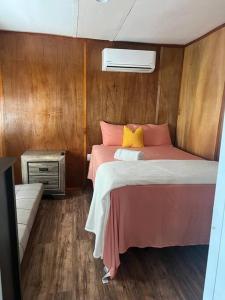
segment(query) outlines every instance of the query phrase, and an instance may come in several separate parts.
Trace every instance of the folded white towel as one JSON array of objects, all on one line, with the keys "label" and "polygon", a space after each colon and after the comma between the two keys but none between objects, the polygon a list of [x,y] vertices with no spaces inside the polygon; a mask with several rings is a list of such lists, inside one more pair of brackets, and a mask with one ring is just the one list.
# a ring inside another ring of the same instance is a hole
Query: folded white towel
[{"label": "folded white towel", "polygon": [[115,152],[114,157],[115,159],[125,161],[133,161],[140,160],[144,159],[144,155],[142,151],[131,150],[125,149],[117,149]]}]

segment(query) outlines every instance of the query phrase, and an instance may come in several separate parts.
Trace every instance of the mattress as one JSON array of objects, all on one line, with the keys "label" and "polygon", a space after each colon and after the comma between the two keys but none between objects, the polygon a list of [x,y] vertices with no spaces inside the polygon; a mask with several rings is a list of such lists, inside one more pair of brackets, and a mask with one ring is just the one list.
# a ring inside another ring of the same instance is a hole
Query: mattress
[{"label": "mattress", "polygon": [[[153,160],[162,159],[183,160],[187,159],[191,160],[198,159],[202,159],[199,157],[191,154],[181,150],[171,145],[167,145],[163,146],[155,146],[140,148],[136,149],[144,153],[144,159],[148,160],[155,159]],[[117,149],[122,148],[118,146],[116,146],[93,145],[92,149],[91,158],[88,175],[88,179],[95,180],[96,172],[99,166],[104,163],[106,162],[113,161],[114,159],[114,154]],[[135,151],[135,148],[131,148],[134,149]]]}]

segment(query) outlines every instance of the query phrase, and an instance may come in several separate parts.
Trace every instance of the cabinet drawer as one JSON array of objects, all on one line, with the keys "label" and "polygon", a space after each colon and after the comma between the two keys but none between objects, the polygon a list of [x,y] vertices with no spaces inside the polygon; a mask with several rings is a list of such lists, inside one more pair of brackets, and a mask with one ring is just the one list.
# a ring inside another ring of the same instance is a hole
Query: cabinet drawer
[{"label": "cabinet drawer", "polygon": [[58,175],[59,171],[59,163],[57,162],[28,162],[28,171],[29,175]]},{"label": "cabinet drawer", "polygon": [[45,191],[46,190],[55,190],[59,189],[59,177],[57,176],[29,176],[29,183],[43,183]]}]

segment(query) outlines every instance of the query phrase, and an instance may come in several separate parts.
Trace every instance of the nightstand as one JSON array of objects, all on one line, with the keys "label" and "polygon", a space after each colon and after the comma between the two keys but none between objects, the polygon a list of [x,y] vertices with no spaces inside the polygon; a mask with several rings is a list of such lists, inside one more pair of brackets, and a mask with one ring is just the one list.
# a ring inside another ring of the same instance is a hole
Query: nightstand
[{"label": "nightstand", "polygon": [[27,151],[21,156],[22,178],[23,183],[43,183],[44,187],[44,193],[52,195],[64,195],[65,193],[65,151]]}]

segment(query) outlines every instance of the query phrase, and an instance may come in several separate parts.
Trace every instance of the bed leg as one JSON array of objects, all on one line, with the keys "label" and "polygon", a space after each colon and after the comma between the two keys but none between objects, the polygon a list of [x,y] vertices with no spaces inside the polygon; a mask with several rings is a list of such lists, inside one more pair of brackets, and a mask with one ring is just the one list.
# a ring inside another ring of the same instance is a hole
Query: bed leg
[{"label": "bed leg", "polygon": [[103,269],[104,275],[102,278],[102,283],[105,284],[109,283],[110,278],[110,274],[109,270],[105,265]]}]

